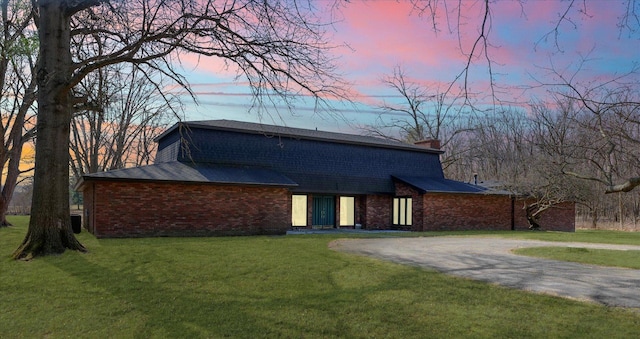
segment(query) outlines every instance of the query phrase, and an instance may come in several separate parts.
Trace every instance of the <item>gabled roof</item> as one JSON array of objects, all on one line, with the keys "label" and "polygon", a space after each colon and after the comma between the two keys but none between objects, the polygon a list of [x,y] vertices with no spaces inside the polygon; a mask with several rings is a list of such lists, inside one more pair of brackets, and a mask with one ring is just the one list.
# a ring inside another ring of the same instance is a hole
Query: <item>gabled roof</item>
[{"label": "gabled roof", "polygon": [[457,181],[442,178],[428,177],[404,176],[392,176],[393,178],[402,182],[418,190],[422,194],[431,192],[432,193],[490,193],[488,189],[484,187]]},{"label": "gabled roof", "polygon": [[175,182],[209,183],[228,184],[259,185],[286,187],[295,187],[297,184],[285,176],[272,170],[261,168],[216,165],[210,164],[200,164],[174,162],[165,162],[152,165],[87,174],[83,176],[84,181],[91,180],[121,180],[125,181],[134,180],[144,180],[160,182],[166,181]]},{"label": "gabled roof", "polygon": [[351,144],[408,150],[421,152],[441,154],[444,151],[399,142],[391,140],[376,137],[314,130],[245,122],[229,120],[207,120],[205,121],[194,121],[180,122],[175,124],[170,128],[155,139],[157,141],[179,128],[198,128],[239,132],[255,134],[270,135],[289,137],[297,139],[317,140],[324,141]]}]

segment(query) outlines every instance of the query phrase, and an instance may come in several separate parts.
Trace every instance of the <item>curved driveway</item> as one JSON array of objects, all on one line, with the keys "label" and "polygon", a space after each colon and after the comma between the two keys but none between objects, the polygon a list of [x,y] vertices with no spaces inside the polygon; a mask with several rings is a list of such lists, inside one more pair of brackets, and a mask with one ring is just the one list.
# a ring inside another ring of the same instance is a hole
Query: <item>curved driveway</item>
[{"label": "curved driveway", "polygon": [[576,243],[546,242],[542,241],[476,237],[423,237],[418,238],[348,239],[335,240],[330,246],[335,250],[369,256],[399,263],[434,269],[444,273],[502,285],[529,291],[551,294],[575,299],[592,301],[611,306],[640,308],[640,270],[597,266],[522,256],[512,254],[511,249],[526,247],[555,246],[627,250],[640,250],[640,246]]}]

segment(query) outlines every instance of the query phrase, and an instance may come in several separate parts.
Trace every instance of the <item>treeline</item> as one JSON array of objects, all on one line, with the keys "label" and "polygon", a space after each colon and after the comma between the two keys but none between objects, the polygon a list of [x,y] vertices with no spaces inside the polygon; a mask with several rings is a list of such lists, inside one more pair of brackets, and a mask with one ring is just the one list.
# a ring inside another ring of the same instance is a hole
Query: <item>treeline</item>
[{"label": "treeline", "polygon": [[376,126],[368,126],[369,133],[412,142],[423,139],[439,139],[445,153],[441,158],[446,176],[452,179],[473,183],[476,176],[479,184],[535,197],[535,206],[526,206],[536,216],[548,208],[564,201],[576,201],[578,225],[588,227],[612,226],[635,229],[640,220],[640,190],[634,189],[640,182],[640,95],[636,72],[629,73],[626,78],[632,80],[583,85],[566,81],[562,74],[556,73],[559,83],[549,87],[549,97],[544,101],[537,101],[517,106],[501,105],[481,106],[470,102],[469,97],[456,96],[448,92],[440,93],[408,80],[402,69],[397,68],[385,81],[402,96],[403,102],[381,105],[384,113]]}]

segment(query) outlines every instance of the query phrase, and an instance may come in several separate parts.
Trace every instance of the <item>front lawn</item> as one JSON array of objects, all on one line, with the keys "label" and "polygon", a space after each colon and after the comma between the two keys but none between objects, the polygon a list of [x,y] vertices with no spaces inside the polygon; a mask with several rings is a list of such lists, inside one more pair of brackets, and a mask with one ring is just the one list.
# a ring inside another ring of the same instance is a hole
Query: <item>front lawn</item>
[{"label": "front lawn", "polygon": [[0,229],[0,338],[117,337],[348,337],[352,338],[497,337],[638,337],[640,333],[640,313],[545,295],[538,295],[440,274],[435,272],[332,251],[326,246],[330,241],[347,235],[258,237],[111,239],[97,240],[84,231],[78,238],[91,252],[87,254],[68,252],[59,256],[41,258],[28,262],[14,262],[8,258],[26,232],[26,218],[12,218],[18,226]]}]

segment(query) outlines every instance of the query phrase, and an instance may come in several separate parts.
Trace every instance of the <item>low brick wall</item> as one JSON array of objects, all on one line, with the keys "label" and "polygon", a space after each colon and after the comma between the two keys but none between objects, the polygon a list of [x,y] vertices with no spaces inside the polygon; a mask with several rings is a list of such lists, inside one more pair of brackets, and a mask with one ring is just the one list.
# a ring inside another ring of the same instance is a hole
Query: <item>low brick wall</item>
[{"label": "low brick wall", "polygon": [[496,195],[472,194],[428,193],[423,195],[423,231],[451,231],[474,230],[511,230],[511,200],[510,196]]},{"label": "low brick wall", "polygon": [[[514,230],[527,230],[529,226],[527,222],[524,208],[524,201],[520,199],[515,199],[512,204],[512,197],[504,195],[433,193],[428,193],[422,196],[423,204],[423,231],[496,230],[511,230],[513,225]],[[575,231],[575,203],[566,202],[555,206],[543,212],[540,217],[541,230],[571,232]]]},{"label": "low brick wall", "polygon": [[[565,202],[554,206],[542,212],[540,215],[539,223],[542,231],[552,231],[575,232],[575,203]],[[524,208],[524,200],[520,199],[516,199],[514,208],[515,216],[515,230],[527,230],[529,227]]]},{"label": "low brick wall", "polygon": [[91,202],[85,213],[85,227],[97,237],[189,236],[234,235],[285,234],[290,224],[291,201],[289,191],[285,188],[198,184],[139,182],[96,181],[85,184],[85,202]]}]

